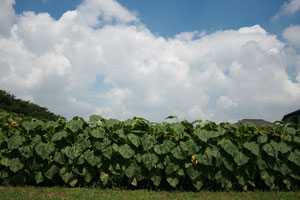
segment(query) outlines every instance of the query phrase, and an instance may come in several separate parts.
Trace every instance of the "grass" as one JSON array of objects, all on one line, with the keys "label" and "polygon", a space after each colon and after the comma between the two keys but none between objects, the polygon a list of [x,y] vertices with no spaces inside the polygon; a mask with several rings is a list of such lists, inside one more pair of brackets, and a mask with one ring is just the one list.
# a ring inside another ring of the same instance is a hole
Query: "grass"
[{"label": "grass", "polygon": [[76,188],[54,187],[20,187],[0,186],[0,199],[3,200],[47,199],[53,200],[55,199],[64,200],[70,199],[83,200],[87,199],[90,200],[96,199],[107,200],[123,200],[127,199],[134,200],[150,199],[161,200],[173,199],[175,200],[182,199],[186,200],[190,199],[213,200],[211,199],[222,200],[241,200],[245,199],[250,200],[254,199],[261,200],[265,200],[269,199],[276,200],[287,200],[300,199],[300,192],[264,192],[260,191],[250,192],[217,192],[203,191],[197,192],[159,191],[137,190],[106,189],[92,188]]}]

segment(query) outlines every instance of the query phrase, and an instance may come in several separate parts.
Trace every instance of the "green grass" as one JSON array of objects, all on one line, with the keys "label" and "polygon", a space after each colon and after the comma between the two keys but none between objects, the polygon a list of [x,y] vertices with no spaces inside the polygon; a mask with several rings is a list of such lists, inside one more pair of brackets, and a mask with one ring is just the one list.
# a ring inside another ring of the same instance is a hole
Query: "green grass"
[{"label": "green grass", "polygon": [[212,200],[237,200],[244,199],[251,200],[249,199],[265,200],[269,199],[274,200],[287,200],[300,199],[300,192],[263,192],[259,191],[251,192],[212,192],[208,191],[192,192],[181,192],[175,191],[171,192],[167,191],[159,191],[137,190],[106,189],[92,188],[76,188],[54,187],[16,187],[0,186],[0,199],[3,200],[44,199],[57,199],[62,200],[71,199],[82,200],[86,199],[91,200],[95,199],[108,200],[123,200],[128,199],[132,200],[153,199],[157,200],[178,199],[182,199],[186,200],[191,199]]}]

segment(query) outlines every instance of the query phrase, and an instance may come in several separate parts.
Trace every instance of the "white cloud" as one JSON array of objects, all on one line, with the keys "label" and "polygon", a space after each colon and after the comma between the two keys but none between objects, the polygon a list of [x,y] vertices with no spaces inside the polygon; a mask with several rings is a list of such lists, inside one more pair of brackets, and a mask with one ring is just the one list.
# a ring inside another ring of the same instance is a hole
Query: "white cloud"
[{"label": "white cloud", "polygon": [[12,25],[14,21],[15,13],[13,7],[14,3],[15,5],[15,0],[1,0],[0,3],[0,35],[5,35],[5,36],[9,35],[11,26]]},{"label": "white cloud", "polygon": [[4,37],[0,35],[0,89],[5,89],[20,97],[30,99],[34,102],[47,107],[52,111],[68,117],[79,115],[85,117],[94,113],[113,118],[123,119],[139,116],[155,121],[163,120],[168,114],[191,120],[199,118],[217,121],[233,121],[248,117],[250,106],[254,116],[272,121],[280,119],[289,110],[296,109],[300,100],[299,69],[292,75],[296,77],[294,81],[286,71],[292,60],[296,64],[299,57],[274,36],[269,34],[259,25],[233,30],[218,31],[210,34],[197,32],[183,33],[172,38],[156,37],[139,20],[135,14],[122,7],[118,2],[111,0],[102,1],[86,0],[76,10],[65,12],[60,19],[56,20],[46,13],[35,14],[30,11],[16,17],[16,22],[8,26],[9,30]]},{"label": "white cloud", "polygon": [[274,17],[273,15],[272,19],[277,20],[280,16],[285,15],[292,15],[296,13],[300,8],[300,0],[289,0],[289,2],[288,3],[284,2],[279,13],[277,13]]},{"label": "white cloud", "polygon": [[283,35],[284,39],[286,39],[289,43],[291,45],[297,48],[300,48],[300,25],[292,25],[290,26],[283,31]]}]

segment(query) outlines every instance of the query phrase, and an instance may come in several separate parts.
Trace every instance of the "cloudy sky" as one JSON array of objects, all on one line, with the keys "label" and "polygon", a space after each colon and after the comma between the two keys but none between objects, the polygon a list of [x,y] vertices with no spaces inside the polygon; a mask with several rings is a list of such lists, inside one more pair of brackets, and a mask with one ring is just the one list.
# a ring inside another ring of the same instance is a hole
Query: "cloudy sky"
[{"label": "cloudy sky", "polygon": [[107,118],[127,119],[136,116],[160,122],[170,115],[176,115],[180,119],[194,120],[196,119],[233,122],[246,118],[260,118],[270,121],[280,120],[283,115],[300,108],[300,0],[142,0],[0,0],[0,88],[24,99],[46,107],[51,111],[69,118],[77,115],[86,118],[92,114],[99,114]]}]

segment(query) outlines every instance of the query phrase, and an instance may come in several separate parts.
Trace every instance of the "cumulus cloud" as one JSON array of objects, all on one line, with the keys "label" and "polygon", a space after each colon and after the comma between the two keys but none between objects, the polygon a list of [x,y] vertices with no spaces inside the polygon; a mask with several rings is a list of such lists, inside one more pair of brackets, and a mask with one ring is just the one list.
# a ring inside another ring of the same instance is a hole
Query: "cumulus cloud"
[{"label": "cumulus cloud", "polygon": [[10,29],[14,21],[15,13],[13,7],[14,3],[15,5],[15,0],[1,0],[0,3],[0,34],[3,35],[7,35],[10,33]]},{"label": "cumulus cloud", "polygon": [[15,22],[10,25],[7,33],[0,35],[0,88],[7,90],[20,97],[24,97],[48,108],[55,113],[70,117],[77,115],[85,117],[94,113],[110,118],[126,119],[137,115],[155,121],[160,121],[170,114],[190,120],[198,119],[218,121],[232,121],[249,117],[249,106],[254,116],[272,121],[280,119],[286,111],[296,109],[300,100],[299,70],[294,73],[295,80],[291,80],[291,74],[285,72],[292,56],[296,62],[297,53],[288,51],[285,44],[258,25],[232,30],[217,31],[211,34],[194,32],[183,33],[171,38],[160,37],[153,34],[139,20],[135,14],[122,7],[117,1],[111,0],[100,1],[86,0],[76,9],[65,13],[57,21],[47,13],[26,12],[17,16]]},{"label": "cumulus cloud", "polygon": [[296,13],[300,8],[300,0],[289,0],[289,2],[284,2],[279,13],[278,13],[274,16],[273,17],[274,20],[278,19],[280,16],[285,15],[292,15]]},{"label": "cumulus cloud", "polygon": [[292,25],[290,26],[284,30],[283,35],[284,39],[286,39],[289,43],[291,45],[297,48],[300,48],[300,26],[298,25]]}]

